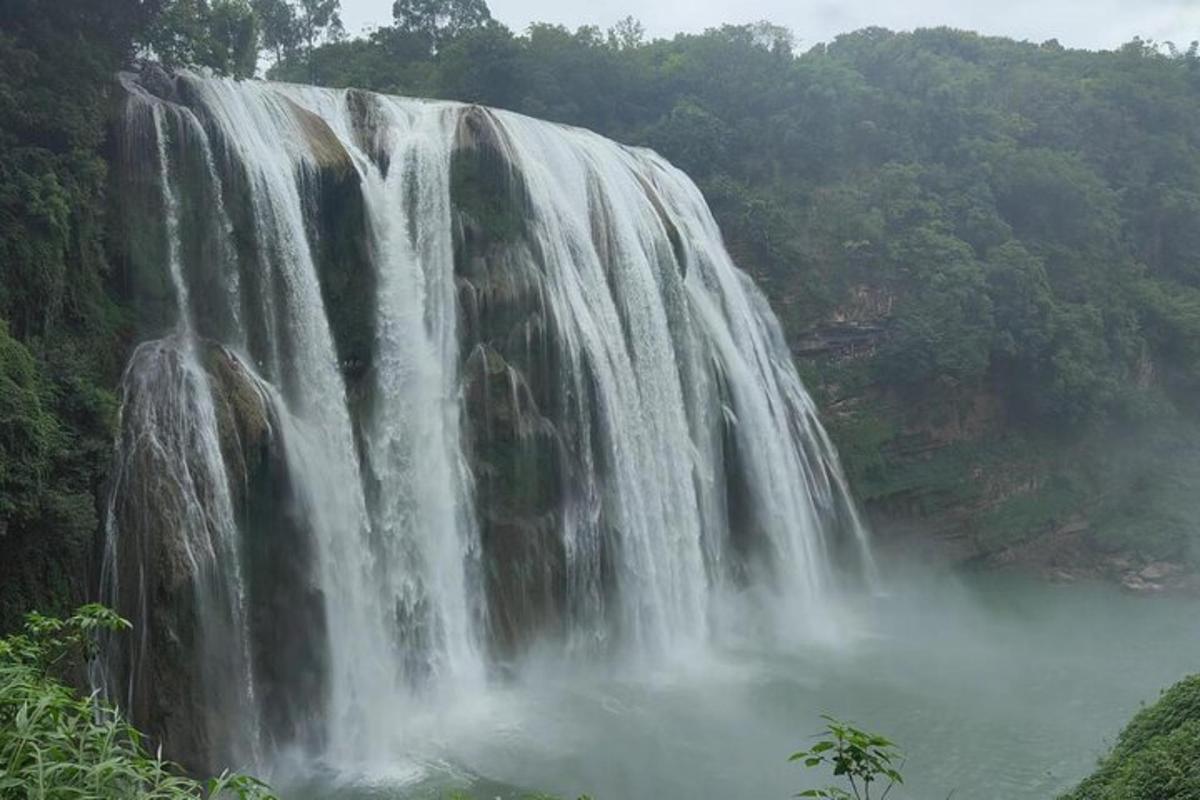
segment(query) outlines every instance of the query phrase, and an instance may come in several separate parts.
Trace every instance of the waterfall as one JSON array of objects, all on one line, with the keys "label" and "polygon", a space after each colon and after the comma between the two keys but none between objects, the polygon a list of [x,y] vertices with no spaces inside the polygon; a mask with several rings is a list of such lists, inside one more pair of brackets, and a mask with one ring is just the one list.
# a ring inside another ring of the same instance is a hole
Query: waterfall
[{"label": "waterfall", "polygon": [[247,765],[293,749],[342,764],[403,743],[404,714],[433,697],[473,692],[515,670],[532,646],[553,646],[568,658],[604,653],[651,660],[706,647],[752,617],[824,618],[842,587],[871,578],[871,554],[836,458],[766,300],[731,260],[698,188],[663,158],[587,132],[475,106],[149,71],[121,76],[126,95],[113,181],[125,232],[118,265],[144,338],[127,365],[101,579],[102,599],[136,622],[133,642],[109,641],[98,683],[177,756],[200,768]]}]

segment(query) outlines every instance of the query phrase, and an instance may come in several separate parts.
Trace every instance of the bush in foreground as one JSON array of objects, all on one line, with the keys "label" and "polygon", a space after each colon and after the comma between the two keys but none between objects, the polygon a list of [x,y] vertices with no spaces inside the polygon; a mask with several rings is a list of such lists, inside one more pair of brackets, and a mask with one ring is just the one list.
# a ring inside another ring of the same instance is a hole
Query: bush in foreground
[{"label": "bush in foreground", "polygon": [[795,795],[800,798],[814,798],[818,800],[872,800],[873,785],[883,791],[874,796],[884,800],[895,786],[904,782],[895,763],[903,758],[894,743],[885,737],[865,731],[828,715],[821,715],[827,726],[811,748],[793,754],[789,760],[802,763],[806,769],[819,768],[830,770],[835,778],[840,779],[849,785],[849,790],[833,785],[805,790]]},{"label": "bush in foreground", "polygon": [[87,605],[65,620],[30,613],[23,632],[0,640],[0,800],[192,800],[198,798],[236,798],[240,800],[274,800],[267,786],[249,777],[227,774],[202,782],[183,776],[178,768],[146,750],[142,735],[96,694],[82,697],[60,679],[60,674],[71,665],[81,664],[89,657],[97,631],[127,629],[130,624],[100,605]]}]

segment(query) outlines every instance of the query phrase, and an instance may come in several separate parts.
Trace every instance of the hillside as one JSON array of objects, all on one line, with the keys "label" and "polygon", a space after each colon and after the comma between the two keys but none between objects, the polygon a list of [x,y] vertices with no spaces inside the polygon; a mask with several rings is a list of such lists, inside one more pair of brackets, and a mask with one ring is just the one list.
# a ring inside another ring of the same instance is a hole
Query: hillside
[{"label": "hillside", "polygon": [[1059,800],[1105,800],[1109,798],[1124,800],[1158,800],[1164,798],[1191,800],[1200,796],[1200,676],[1191,676],[1165,691],[1159,700],[1139,712],[1122,731],[1112,751],[1101,763],[1096,772]]}]

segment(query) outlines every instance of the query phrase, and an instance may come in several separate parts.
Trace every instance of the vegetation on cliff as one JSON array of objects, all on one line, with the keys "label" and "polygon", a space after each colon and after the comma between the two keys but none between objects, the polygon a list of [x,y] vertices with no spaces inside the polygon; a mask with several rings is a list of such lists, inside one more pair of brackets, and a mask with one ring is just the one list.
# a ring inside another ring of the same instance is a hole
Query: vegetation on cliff
[{"label": "vegetation on cliff", "polygon": [[84,599],[86,566],[98,522],[97,496],[110,456],[116,405],[114,395],[126,333],[125,312],[117,302],[106,248],[105,205],[106,164],[103,155],[113,73],[128,60],[135,36],[148,21],[151,3],[134,0],[98,0],[76,3],[3,0],[0,4],[0,234],[0,630],[12,630],[30,607],[62,613]]},{"label": "vegetation on cliff", "polygon": [[1113,750],[1101,763],[1097,771],[1060,800],[1159,800],[1164,797],[1179,800],[1195,800],[1200,797],[1200,675],[1194,675],[1169,688],[1156,703],[1141,710],[1122,731]]}]

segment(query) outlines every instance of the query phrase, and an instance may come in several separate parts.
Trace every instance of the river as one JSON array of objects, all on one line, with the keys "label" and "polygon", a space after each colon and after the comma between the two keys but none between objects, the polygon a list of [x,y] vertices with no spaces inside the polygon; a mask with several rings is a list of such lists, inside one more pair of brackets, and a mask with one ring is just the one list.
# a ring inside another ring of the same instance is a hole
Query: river
[{"label": "river", "polygon": [[903,800],[1052,798],[1091,771],[1129,717],[1164,688],[1200,666],[1200,599],[1133,595],[1106,585],[1053,585],[1005,574],[959,576],[911,573],[891,581],[895,589],[847,605],[836,621],[837,635],[811,635],[811,621],[795,620],[795,636],[748,632],[704,654],[693,653],[665,665],[539,662],[535,659],[481,696],[448,698],[399,720],[413,745],[389,762],[338,773],[283,768],[277,778],[286,797],[435,798],[460,789],[478,798],[520,798],[535,790],[573,798],[586,791],[594,800],[784,798],[824,781],[787,762],[790,752],[809,745],[826,712],[891,737],[904,750],[906,782],[889,796]]}]

